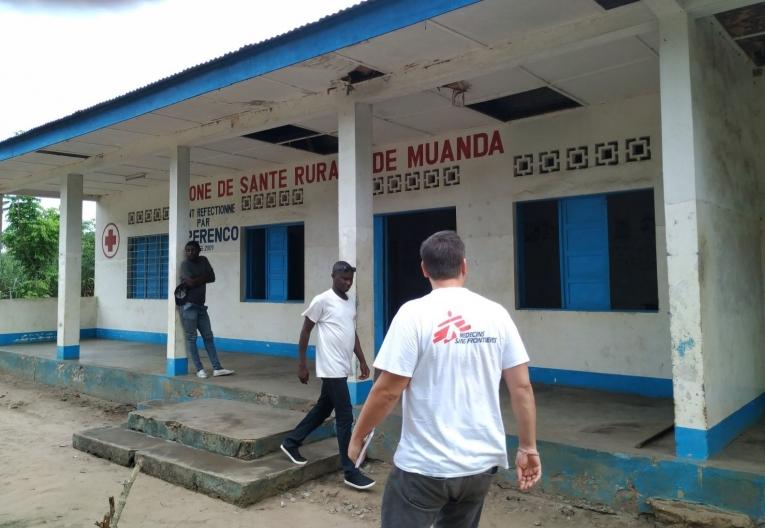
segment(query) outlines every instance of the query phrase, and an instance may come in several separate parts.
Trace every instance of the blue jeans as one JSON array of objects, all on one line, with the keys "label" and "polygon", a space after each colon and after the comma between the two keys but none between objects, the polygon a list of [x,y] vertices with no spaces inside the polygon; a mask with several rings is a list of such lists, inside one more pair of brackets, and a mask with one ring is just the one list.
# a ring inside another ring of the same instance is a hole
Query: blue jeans
[{"label": "blue jeans", "polygon": [[208,315],[206,306],[202,306],[190,303],[188,303],[180,307],[182,322],[186,339],[187,354],[190,356],[194,364],[196,371],[202,370],[203,366],[200,359],[197,344],[197,329],[202,336],[208,356],[212,364],[213,369],[218,370],[222,369],[214,342],[209,315]]},{"label": "blue jeans", "polygon": [[359,471],[348,457],[348,450],[353,424],[352,406],[346,378],[322,378],[321,394],[317,402],[305,417],[285,439],[283,443],[286,448],[299,447],[308,435],[323,423],[325,419],[329,417],[334,408],[335,412],[337,439],[341,462],[345,475],[349,476]]}]

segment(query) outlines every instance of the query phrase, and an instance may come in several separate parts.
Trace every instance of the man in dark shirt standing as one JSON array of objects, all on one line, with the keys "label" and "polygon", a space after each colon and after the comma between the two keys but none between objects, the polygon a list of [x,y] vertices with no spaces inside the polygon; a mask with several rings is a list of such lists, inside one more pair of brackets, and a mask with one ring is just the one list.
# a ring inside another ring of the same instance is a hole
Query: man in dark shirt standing
[{"label": "man in dark shirt standing", "polygon": [[187,352],[193,362],[199,378],[207,378],[208,376],[202,365],[196,343],[198,330],[204,341],[205,347],[213,368],[213,376],[224,376],[233,374],[234,370],[224,369],[220,364],[214,342],[210,319],[205,305],[206,295],[206,284],[215,282],[215,273],[207,258],[200,255],[201,248],[197,241],[189,241],[185,247],[186,258],[181,265],[181,281],[187,287],[186,302],[180,307],[182,320],[187,344]]}]

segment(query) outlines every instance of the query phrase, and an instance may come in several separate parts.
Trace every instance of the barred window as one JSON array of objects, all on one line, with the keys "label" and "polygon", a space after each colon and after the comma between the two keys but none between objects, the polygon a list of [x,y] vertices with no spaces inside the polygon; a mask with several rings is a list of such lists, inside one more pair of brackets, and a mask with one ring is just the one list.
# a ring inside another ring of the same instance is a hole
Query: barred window
[{"label": "barred window", "polygon": [[128,263],[127,286],[127,298],[134,299],[166,299],[168,290],[168,234],[163,234],[153,235],[128,238]]}]

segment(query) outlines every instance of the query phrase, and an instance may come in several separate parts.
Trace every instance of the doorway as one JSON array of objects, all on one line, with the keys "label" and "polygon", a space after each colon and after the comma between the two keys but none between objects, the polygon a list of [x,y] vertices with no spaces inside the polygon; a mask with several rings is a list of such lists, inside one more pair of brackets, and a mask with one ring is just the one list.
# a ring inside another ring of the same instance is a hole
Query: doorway
[{"label": "doorway", "polygon": [[376,215],[374,219],[375,266],[375,347],[378,351],[386,332],[399,308],[407,301],[426,295],[431,290],[429,282],[421,273],[419,251],[420,244],[429,236],[438,231],[445,230],[456,230],[456,208],[447,208],[388,214]]}]

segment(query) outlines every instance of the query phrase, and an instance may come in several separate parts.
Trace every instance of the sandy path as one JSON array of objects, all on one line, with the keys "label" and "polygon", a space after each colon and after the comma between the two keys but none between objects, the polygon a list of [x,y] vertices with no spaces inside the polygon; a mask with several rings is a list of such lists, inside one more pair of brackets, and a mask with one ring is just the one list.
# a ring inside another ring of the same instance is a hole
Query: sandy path
[{"label": "sandy path", "polygon": [[[72,432],[87,428],[124,422],[130,407],[92,398],[72,392],[19,381],[0,374],[0,528],[55,527],[86,527],[101,519],[107,508],[108,495],[119,496],[121,482],[129,476],[131,470],[74,450],[71,446]],[[379,482],[371,492],[360,493],[343,486],[339,474],[329,476],[244,509],[166,483],[145,475],[138,475],[119,527],[272,527],[285,528],[300,526],[317,528],[375,526],[379,524],[379,506],[385,477],[389,468],[385,463],[374,463],[369,468],[369,474]],[[626,515],[604,515],[571,506],[560,500],[537,494],[525,495],[494,485],[482,518],[481,527],[570,527],[625,528],[654,526],[651,521]]]}]

